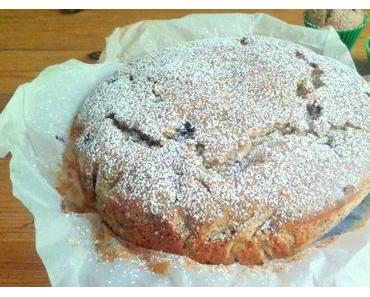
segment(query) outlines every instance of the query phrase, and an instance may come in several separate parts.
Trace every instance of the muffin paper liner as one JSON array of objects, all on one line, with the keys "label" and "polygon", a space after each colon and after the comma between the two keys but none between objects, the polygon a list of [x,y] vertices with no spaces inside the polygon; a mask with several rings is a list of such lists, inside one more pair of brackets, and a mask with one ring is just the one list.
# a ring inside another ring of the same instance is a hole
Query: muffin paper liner
[{"label": "muffin paper liner", "polygon": [[[157,263],[168,263],[165,272],[154,269],[140,255],[127,258],[122,256],[104,262],[97,252],[97,243],[102,243],[91,234],[103,226],[97,214],[67,214],[61,211],[61,198],[55,188],[55,171],[60,163],[65,144],[59,139],[66,139],[71,122],[82,100],[102,81],[114,73],[119,67],[119,62],[125,62],[163,47],[175,45],[186,41],[210,37],[229,36],[239,37],[248,34],[262,34],[290,40],[308,46],[317,52],[337,59],[350,67],[354,67],[348,51],[333,29],[317,30],[289,25],[266,15],[221,14],[217,15],[191,15],[177,20],[140,22],[114,31],[107,41],[107,45],[100,64],[92,65],[73,60],[46,68],[31,82],[20,86],[0,116],[0,157],[11,151],[10,174],[14,196],[20,200],[34,216],[36,236],[36,249],[44,264],[53,286],[305,286],[370,285],[370,266],[364,263],[370,263],[370,199],[366,198],[361,205],[323,239],[289,260],[275,260],[261,267],[248,267],[235,264],[227,266],[219,265],[212,266],[199,264],[184,257],[154,251]],[[109,246],[122,251],[122,244],[116,238],[108,238]]]},{"label": "muffin paper liner", "polygon": [[[347,30],[338,30],[336,31],[338,34],[343,43],[347,46],[349,50],[351,50],[355,44],[358,38],[368,23],[368,15],[365,15],[364,21],[360,25],[355,28]],[[305,26],[310,28],[319,29],[316,25],[310,22],[307,18],[307,16],[305,12],[304,14],[304,22]]]}]

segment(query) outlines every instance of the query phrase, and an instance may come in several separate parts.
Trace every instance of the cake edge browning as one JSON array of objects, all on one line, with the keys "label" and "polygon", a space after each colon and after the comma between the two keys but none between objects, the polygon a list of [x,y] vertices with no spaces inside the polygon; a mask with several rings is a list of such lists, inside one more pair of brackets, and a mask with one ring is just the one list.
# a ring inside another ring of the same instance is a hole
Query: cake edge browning
[{"label": "cake edge browning", "polygon": [[[258,226],[251,228],[254,232],[240,233],[233,237],[214,241],[207,241],[206,236],[212,228],[208,225],[197,225],[182,214],[180,220],[185,224],[184,228],[178,228],[181,224],[176,226],[156,216],[144,211],[139,199],[126,199],[123,204],[119,196],[101,196],[95,190],[95,186],[88,183],[92,178],[85,177],[79,166],[77,155],[72,146],[76,138],[83,129],[75,122],[72,126],[70,137],[72,141],[67,146],[66,153],[70,154],[69,158],[72,160],[73,168],[77,173],[84,198],[84,206],[87,211],[97,211],[102,219],[111,229],[114,233],[122,239],[140,247],[185,256],[204,264],[220,264],[227,265],[237,262],[243,265],[261,265],[273,259],[288,258],[299,252],[333,228],[351,212],[370,192],[370,176],[363,177],[357,185],[343,191],[343,198],[337,204],[318,213],[299,220],[292,220],[280,225],[272,225],[270,229],[259,230]],[[103,201],[105,205],[99,205]]]},{"label": "cake edge browning", "polygon": [[325,210],[315,216],[308,217],[300,221],[293,221],[279,227],[278,231],[273,233],[261,232],[248,238],[242,235],[229,239],[219,241],[207,242],[204,238],[204,233],[192,234],[178,234],[169,224],[147,214],[141,216],[141,224],[133,224],[131,220],[126,218],[124,208],[129,206],[131,215],[141,211],[135,204],[123,206],[119,201],[119,197],[105,197],[105,209],[98,211],[105,223],[109,225],[113,232],[123,239],[141,247],[186,256],[200,263],[209,264],[222,264],[227,265],[236,262],[245,265],[261,265],[270,260],[281,258],[287,258],[297,253],[334,227],[350,213],[355,207],[359,205],[365,196],[370,193],[370,177],[363,180],[356,192],[345,195],[343,200],[333,207]]}]

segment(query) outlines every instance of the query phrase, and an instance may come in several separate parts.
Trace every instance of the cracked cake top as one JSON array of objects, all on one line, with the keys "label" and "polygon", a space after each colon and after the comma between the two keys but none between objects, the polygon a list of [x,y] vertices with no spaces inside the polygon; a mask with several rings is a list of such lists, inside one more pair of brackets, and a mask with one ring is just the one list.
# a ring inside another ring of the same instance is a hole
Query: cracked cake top
[{"label": "cracked cake top", "polygon": [[271,228],[289,220],[300,219],[319,212],[339,202],[345,192],[356,190],[362,178],[370,174],[370,89],[364,80],[353,70],[332,59],[318,55],[307,49],[289,42],[260,36],[249,36],[242,39],[230,38],[195,41],[176,48],[169,48],[140,58],[122,66],[119,72],[101,84],[83,103],[75,121],[84,128],[76,141],[77,152],[85,158],[83,171],[88,175],[97,175],[95,189],[104,195],[118,197],[122,201],[133,199],[140,201],[144,210],[171,222],[177,222],[179,216],[184,214],[197,222],[209,222],[226,218],[232,227],[223,237],[244,225],[246,218],[263,222],[262,228]]}]

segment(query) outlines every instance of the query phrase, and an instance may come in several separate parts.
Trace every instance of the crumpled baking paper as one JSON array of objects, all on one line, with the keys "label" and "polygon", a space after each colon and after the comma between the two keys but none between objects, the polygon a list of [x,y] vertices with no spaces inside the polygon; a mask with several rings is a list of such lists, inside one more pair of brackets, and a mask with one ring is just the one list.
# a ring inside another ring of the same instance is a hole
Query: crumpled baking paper
[{"label": "crumpled baking paper", "polygon": [[[36,249],[44,264],[53,286],[323,286],[370,285],[370,253],[370,199],[368,198],[339,225],[322,239],[290,260],[276,260],[260,267],[248,267],[237,264],[212,266],[199,264],[180,256],[154,252],[162,260],[170,264],[166,273],[155,272],[140,258],[119,257],[110,262],[102,261],[96,250],[96,240],[92,234],[94,229],[102,223],[96,214],[67,214],[61,211],[61,198],[55,188],[56,182],[55,172],[61,158],[71,122],[81,102],[100,82],[114,73],[119,67],[118,62],[125,62],[163,47],[172,46],[191,40],[211,37],[228,36],[240,37],[249,34],[260,34],[294,41],[310,48],[319,53],[336,59],[350,67],[355,67],[348,51],[332,28],[318,30],[290,25],[263,14],[217,14],[211,15],[191,15],[180,19],[157,21],[145,21],[115,30],[107,40],[107,45],[99,64],[90,65],[74,60],[48,67],[33,81],[19,87],[0,116],[0,158],[11,152],[10,173],[14,196],[21,200],[34,216],[36,235]],[[119,245],[118,239],[109,240]]]},{"label": "crumpled baking paper", "polygon": [[126,62],[143,55],[148,54],[159,49],[178,45],[189,41],[207,38],[218,37],[242,37],[249,34],[258,34],[292,41],[311,49],[319,54],[336,59],[349,66],[355,68],[353,61],[349,52],[345,45],[340,40],[339,36],[332,27],[327,27],[320,30],[316,30],[300,26],[290,25],[280,20],[265,14],[203,14],[189,15],[179,19],[165,20],[142,21],[123,28],[117,28],[107,39],[106,48],[99,61]]}]

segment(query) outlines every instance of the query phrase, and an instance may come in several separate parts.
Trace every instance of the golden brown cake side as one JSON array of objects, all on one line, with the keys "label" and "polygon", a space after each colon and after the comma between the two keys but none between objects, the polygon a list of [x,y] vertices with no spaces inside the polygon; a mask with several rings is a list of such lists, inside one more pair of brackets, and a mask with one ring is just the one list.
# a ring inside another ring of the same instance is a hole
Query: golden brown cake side
[{"label": "golden brown cake side", "polygon": [[[102,218],[114,232],[122,238],[136,245],[147,248],[187,256],[201,263],[210,264],[229,264],[236,262],[245,265],[259,265],[273,259],[286,258],[295,254],[335,226],[349,214],[370,192],[370,181],[368,177],[361,186],[360,190],[346,195],[342,203],[334,208],[326,210],[316,216],[311,217],[304,220],[290,222],[273,232],[257,230],[259,226],[253,226],[255,231],[240,234],[236,237],[218,241],[207,241],[205,232],[210,231],[202,226],[193,226],[189,229],[176,230],[161,220],[150,215],[143,213],[141,208],[137,207],[137,203],[122,205],[116,197],[106,197],[102,199],[107,203],[99,212]],[[205,231],[201,232],[203,227]]]},{"label": "golden brown cake side", "polygon": [[[335,207],[324,211],[314,216],[298,221],[291,221],[280,227],[272,233],[266,230],[260,230],[258,225],[251,226],[250,231],[242,233],[236,237],[218,241],[210,241],[205,238],[211,229],[207,226],[199,226],[188,224],[189,228],[176,230],[170,225],[143,211],[138,200],[125,204],[120,203],[118,197],[106,197],[99,199],[106,202],[103,208],[97,208],[102,218],[118,236],[138,246],[161,251],[187,256],[201,263],[212,264],[229,264],[236,262],[245,265],[258,265],[277,258],[286,258],[295,254],[331,229],[354,209],[370,191],[370,177],[363,179],[358,190],[352,187],[343,189],[343,201]],[[84,179],[81,179],[88,209],[96,205],[95,195],[94,191],[88,190],[90,186],[84,185]]]}]

